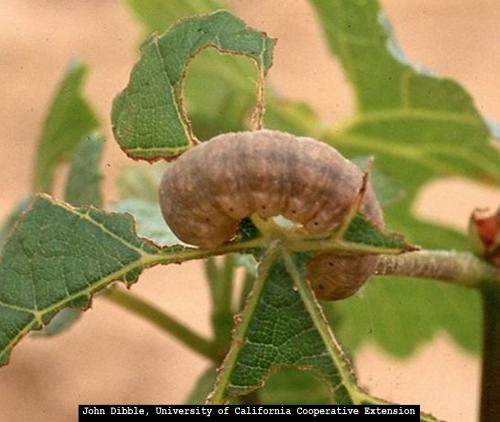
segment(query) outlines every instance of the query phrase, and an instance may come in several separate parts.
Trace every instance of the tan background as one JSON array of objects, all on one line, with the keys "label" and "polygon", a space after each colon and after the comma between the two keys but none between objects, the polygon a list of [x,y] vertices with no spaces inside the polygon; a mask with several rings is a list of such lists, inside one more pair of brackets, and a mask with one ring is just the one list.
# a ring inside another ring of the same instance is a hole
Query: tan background
[{"label": "tan background", "polygon": [[[112,98],[126,84],[129,72],[136,58],[136,48],[142,30],[118,0],[1,0],[0,5],[0,167],[0,217],[5,216],[13,203],[29,191],[34,148],[47,104],[69,58],[75,55],[81,56],[92,67],[85,90],[102,117],[109,140],[105,157],[106,187],[112,199],[114,195],[112,182],[117,168],[127,161],[113,142],[109,129],[109,111]],[[76,404],[81,403],[177,403],[184,398],[198,374],[207,366],[207,362],[140,320],[101,300],[96,300],[92,310],[71,330],[49,341],[26,338],[13,352],[10,366],[0,369],[0,421],[76,421]],[[499,32],[500,4],[497,0],[387,0],[382,2],[403,48],[413,61],[427,65],[438,74],[459,79],[473,95],[479,108],[487,116],[500,121],[498,74],[500,66]],[[242,18],[279,39],[271,78],[281,91],[292,97],[311,101],[325,120],[337,120],[349,114],[353,104],[348,87],[337,64],[329,58],[307,3],[302,0],[231,0],[231,5]],[[410,361],[398,362],[385,356],[374,346],[363,347],[356,361],[361,382],[377,395],[399,402],[420,403],[422,407],[449,421],[476,421],[479,374],[478,358],[455,349],[444,333],[423,348]],[[149,270],[133,290],[177,315],[203,334],[209,333],[207,292],[198,263]],[[496,206],[500,191],[453,179],[435,183],[420,195],[417,207],[420,214],[464,230],[468,215],[475,206]]]}]

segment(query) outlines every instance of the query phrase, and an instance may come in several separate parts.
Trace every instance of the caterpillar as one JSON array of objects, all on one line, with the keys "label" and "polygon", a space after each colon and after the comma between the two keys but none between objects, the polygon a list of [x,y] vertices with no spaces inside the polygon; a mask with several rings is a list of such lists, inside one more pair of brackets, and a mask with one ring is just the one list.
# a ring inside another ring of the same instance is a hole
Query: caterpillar
[{"label": "caterpillar", "polygon": [[[273,130],[259,130],[250,132],[225,133],[198,145],[182,155],[167,169],[161,181],[159,190],[160,206],[165,220],[174,233],[184,242],[206,248],[215,248],[234,237],[242,219],[255,213],[264,218],[280,215],[300,225],[310,234],[327,232],[337,226],[354,200],[362,183],[363,173],[355,164],[346,159],[332,147],[311,138],[301,137]],[[328,300],[340,299],[353,295],[373,273],[378,259],[375,255],[350,255],[335,253],[320,253],[314,257],[308,266],[307,276],[318,298]],[[382,211],[372,189],[369,184],[359,211],[374,225],[380,229],[384,226]]]}]

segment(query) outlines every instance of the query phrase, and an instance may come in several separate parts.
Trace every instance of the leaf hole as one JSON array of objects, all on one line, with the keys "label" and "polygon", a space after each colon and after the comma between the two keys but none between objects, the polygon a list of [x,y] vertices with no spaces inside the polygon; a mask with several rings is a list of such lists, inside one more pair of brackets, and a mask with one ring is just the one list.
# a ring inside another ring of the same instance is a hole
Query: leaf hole
[{"label": "leaf hole", "polygon": [[[183,85],[184,103],[194,133],[199,140],[207,140],[221,133],[234,132],[251,111],[248,104],[253,104],[255,100],[254,86],[251,81],[255,81],[257,76],[255,64],[249,58],[242,55],[227,55],[220,53],[215,48],[206,48],[194,56],[187,69],[186,78]],[[241,84],[248,83],[248,89],[244,92],[233,83],[234,78]],[[231,110],[230,117],[225,111],[230,103]],[[206,34],[201,29],[198,36],[202,37]],[[215,71],[207,73],[207,68]]]}]

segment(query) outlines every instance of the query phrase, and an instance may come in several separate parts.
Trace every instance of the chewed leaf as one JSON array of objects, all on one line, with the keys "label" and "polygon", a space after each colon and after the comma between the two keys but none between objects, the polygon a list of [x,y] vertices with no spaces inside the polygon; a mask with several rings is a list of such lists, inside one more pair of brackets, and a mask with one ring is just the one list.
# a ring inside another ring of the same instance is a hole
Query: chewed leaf
[{"label": "chewed leaf", "polygon": [[[283,367],[309,371],[319,379],[318,384],[308,380],[309,387],[317,389],[318,397],[309,397],[313,403],[318,401],[341,404],[381,404],[385,402],[366,393],[358,384],[349,362],[341,350],[326,321],[320,306],[314,296],[310,286],[305,279],[306,275],[307,255],[299,254],[292,255],[278,246],[273,250],[272,245],[260,264],[258,276],[244,311],[235,330],[231,349],[219,370],[215,387],[208,399],[208,403],[220,403],[251,392],[266,385],[272,374]],[[276,400],[279,393],[279,382],[270,383],[271,390],[265,396],[271,400]],[[436,421],[432,416],[421,414],[421,421]],[[295,372],[293,376],[297,379],[304,378]],[[299,398],[295,397],[300,403],[304,402]],[[323,388],[317,388],[320,382]]]},{"label": "chewed leaf", "polygon": [[[266,277],[261,290],[256,290],[260,284],[258,280],[248,306],[255,300],[257,302],[247,326],[243,321],[239,330],[244,329],[241,347],[234,362],[224,395],[230,397],[247,394],[253,390],[262,386],[273,371],[282,366],[292,366],[313,371],[322,377],[330,392],[330,399],[338,403],[354,403],[349,390],[350,385],[344,385],[342,371],[347,371],[350,377],[350,369],[337,366],[330,355],[299,293],[293,288],[294,282],[285,265],[283,258],[278,256],[267,269],[260,266],[260,277]],[[221,369],[226,372],[231,361],[231,351]],[[240,347],[237,340],[232,347]]]},{"label": "chewed leaf", "polygon": [[128,216],[107,213],[91,208],[73,208],[63,203],[56,202],[47,196],[42,195],[35,198],[29,211],[24,214],[9,237],[0,256],[0,362],[6,364],[11,350],[18,341],[31,330],[38,329],[47,324],[58,311],[65,307],[86,308],[93,294],[115,280],[133,281],[131,275],[136,279],[141,269],[148,265],[148,260],[159,253],[159,249],[149,242],[137,237],[134,231],[133,220]]},{"label": "chewed leaf", "polygon": [[280,403],[281,404],[322,404],[330,402],[328,388],[322,380],[311,372],[299,370],[292,368],[285,367],[271,375],[261,393],[263,403],[270,404]]},{"label": "chewed leaf", "polygon": [[[189,70],[184,85],[184,96],[194,134],[201,140],[207,140],[220,133],[239,131],[247,127],[248,117],[255,103],[255,88],[253,82],[255,78],[255,66],[246,57],[239,55],[221,55],[214,49],[204,49],[189,65]],[[177,20],[198,14],[213,12],[225,8],[224,1],[208,0],[152,0],[145,2],[141,0],[127,0],[128,6],[142,24],[147,35],[154,32],[162,33],[170,27]]]},{"label": "chewed leaf", "polygon": [[112,114],[112,121],[115,135],[122,149],[132,158],[150,160],[173,158],[192,146],[196,139],[191,129],[189,120],[183,106],[182,88],[187,66],[196,54],[206,47],[213,47],[222,52],[247,56],[256,62],[259,70],[259,78],[263,78],[272,63],[273,40],[265,35],[246,26],[242,21],[224,10],[207,15],[193,17],[182,21],[160,36],[154,36],[143,46],[141,58],[132,72],[128,87],[114,99]]}]

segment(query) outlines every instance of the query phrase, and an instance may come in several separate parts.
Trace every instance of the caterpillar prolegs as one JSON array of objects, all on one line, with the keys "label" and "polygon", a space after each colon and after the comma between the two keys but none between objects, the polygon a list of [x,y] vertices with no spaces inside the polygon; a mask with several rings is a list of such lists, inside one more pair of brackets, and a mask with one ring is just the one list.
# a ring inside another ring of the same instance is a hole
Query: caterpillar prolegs
[{"label": "caterpillar prolegs", "polygon": [[[235,235],[241,220],[255,213],[264,218],[280,215],[303,226],[306,231],[312,234],[330,231],[340,222],[355,199],[363,180],[363,171],[327,144],[311,139],[271,130],[260,130],[251,132],[226,133],[218,136],[193,148],[185,153],[168,168],[160,183],[160,204],[164,218],[175,234],[184,242],[206,248],[214,248],[229,240]],[[353,295],[373,273],[377,262],[377,257],[372,255],[343,255],[336,253],[321,253],[314,257],[308,268],[308,277],[318,297],[322,299],[335,300]],[[372,189],[369,185],[359,209],[371,223],[380,228],[384,225],[381,209]]]}]

